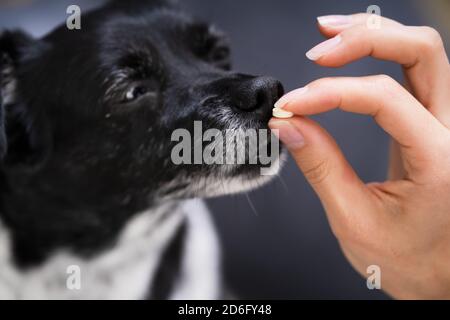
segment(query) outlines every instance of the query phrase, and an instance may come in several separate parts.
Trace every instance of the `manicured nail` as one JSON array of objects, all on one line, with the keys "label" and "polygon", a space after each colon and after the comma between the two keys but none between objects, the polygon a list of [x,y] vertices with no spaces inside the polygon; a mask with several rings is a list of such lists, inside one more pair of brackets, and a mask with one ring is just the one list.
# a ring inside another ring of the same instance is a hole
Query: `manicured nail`
[{"label": "manicured nail", "polygon": [[274,108],[273,111],[273,117],[280,119],[288,119],[293,117],[294,115],[294,113],[287,111],[284,110],[279,108]]},{"label": "manicured nail", "polygon": [[288,93],[281,98],[275,103],[274,107],[278,109],[281,109],[285,107],[290,101],[294,100],[307,92],[308,88],[309,87],[304,87],[292,91]]},{"label": "manicured nail", "polygon": [[293,149],[300,149],[305,145],[305,141],[303,136],[301,132],[294,126],[290,122],[281,120],[271,120],[269,125],[273,132],[288,148]]},{"label": "manicured nail", "polygon": [[339,35],[324,42],[323,42],[312,49],[306,53],[307,58],[313,61],[315,61],[319,59],[334,49],[341,43],[342,39],[340,35]]},{"label": "manicured nail", "polygon": [[349,26],[352,24],[352,20],[351,16],[343,15],[329,15],[325,16],[322,16],[317,18],[318,23],[322,26],[327,27],[340,27]]}]

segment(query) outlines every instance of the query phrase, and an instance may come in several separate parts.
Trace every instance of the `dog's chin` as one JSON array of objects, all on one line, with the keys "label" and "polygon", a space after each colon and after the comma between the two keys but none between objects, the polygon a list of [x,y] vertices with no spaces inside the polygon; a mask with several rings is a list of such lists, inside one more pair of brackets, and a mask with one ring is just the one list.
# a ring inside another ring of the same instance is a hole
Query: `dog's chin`
[{"label": "dog's chin", "polygon": [[[210,198],[236,194],[248,192],[262,187],[272,181],[279,173],[287,158],[287,153],[284,149],[280,155],[270,167],[252,166],[236,166],[234,169],[234,174],[230,174],[229,169],[220,169],[223,171],[218,175],[214,175],[214,177],[206,178],[204,182],[198,185],[208,185],[207,189],[202,189],[197,191],[197,197]],[[222,178],[217,178],[218,176],[222,176]]]},{"label": "dog's chin", "polygon": [[282,150],[279,157],[275,160],[270,167],[255,165],[229,165],[217,166],[212,170],[208,170],[208,173],[203,175],[198,173],[194,176],[179,175],[176,180],[165,184],[160,189],[155,195],[158,200],[162,202],[174,200],[180,200],[194,198],[211,198],[242,193],[254,190],[267,184],[278,175],[287,158],[286,150]]}]

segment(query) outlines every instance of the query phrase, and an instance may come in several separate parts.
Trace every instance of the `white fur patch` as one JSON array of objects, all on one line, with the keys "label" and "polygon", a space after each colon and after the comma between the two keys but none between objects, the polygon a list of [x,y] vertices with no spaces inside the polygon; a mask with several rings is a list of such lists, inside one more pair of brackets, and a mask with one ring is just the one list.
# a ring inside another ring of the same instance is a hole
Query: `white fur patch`
[{"label": "white fur patch", "polygon": [[185,253],[182,266],[182,272],[180,280],[171,298],[175,300],[190,300],[219,299],[221,294],[221,268],[220,245],[212,223],[209,211],[203,201],[199,200],[191,200],[184,203],[183,207],[188,217],[188,241],[185,242]]}]

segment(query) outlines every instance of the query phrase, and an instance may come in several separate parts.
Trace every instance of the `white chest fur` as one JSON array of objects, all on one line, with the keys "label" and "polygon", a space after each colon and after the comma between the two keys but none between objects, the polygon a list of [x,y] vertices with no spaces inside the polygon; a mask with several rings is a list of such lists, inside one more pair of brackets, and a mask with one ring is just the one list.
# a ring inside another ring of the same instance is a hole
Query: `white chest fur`
[{"label": "white chest fur", "polygon": [[[25,272],[18,271],[11,262],[10,241],[7,230],[0,225],[0,299],[142,299],[151,287],[154,273],[159,264],[161,255],[182,221],[187,218],[188,227],[182,266],[182,273],[172,297],[176,299],[213,299],[219,296],[219,278],[218,273],[219,257],[217,240],[205,205],[200,200],[191,200],[180,206],[161,222],[159,218],[167,211],[167,207],[162,207],[153,212],[145,212],[140,214],[127,225],[115,246],[97,257],[88,260],[63,252],[57,253],[43,265]],[[68,271],[69,266],[76,266],[80,273],[80,288],[76,289],[67,287]]]}]

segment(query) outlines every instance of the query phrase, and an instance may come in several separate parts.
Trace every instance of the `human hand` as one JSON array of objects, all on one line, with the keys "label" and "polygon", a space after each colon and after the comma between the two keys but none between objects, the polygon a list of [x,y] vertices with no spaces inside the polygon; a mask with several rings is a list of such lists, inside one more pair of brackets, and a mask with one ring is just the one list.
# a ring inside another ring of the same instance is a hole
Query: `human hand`
[{"label": "human hand", "polygon": [[[331,16],[319,18],[319,29],[329,40],[310,51],[307,56],[321,66],[338,67],[367,56],[396,62],[402,65],[410,92],[390,77],[384,75],[359,78],[330,78],[317,80],[284,96],[275,106],[297,115],[290,119],[272,119],[269,125],[273,129],[278,129],[280,138],[290,151],[299,167],[322,201],[333,231],[350,263],[364,276],[369,265],[377,265],[381,267],[383,289],[395,298],[450,298],[450,66],[440,34],[429,27],[410,27],[382,17],[380,29],[367,28],[368,15],[359,14],[350,16]],[[364,184],[352,169],[332,137],[316,123],[305,117],[332,110],[336,108],[349,112],[370,115],[394,140],[389,176],[389,180],[381,183]]]}]

